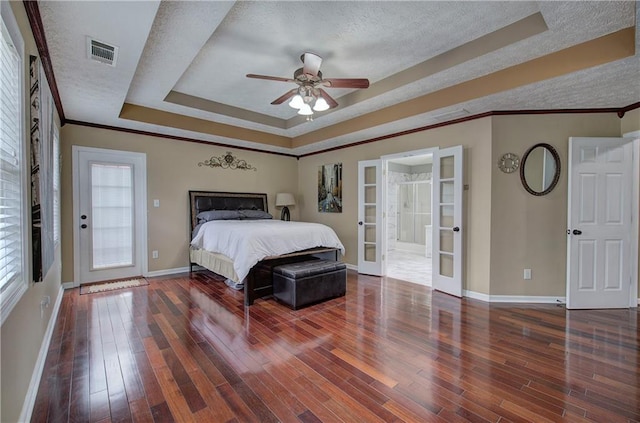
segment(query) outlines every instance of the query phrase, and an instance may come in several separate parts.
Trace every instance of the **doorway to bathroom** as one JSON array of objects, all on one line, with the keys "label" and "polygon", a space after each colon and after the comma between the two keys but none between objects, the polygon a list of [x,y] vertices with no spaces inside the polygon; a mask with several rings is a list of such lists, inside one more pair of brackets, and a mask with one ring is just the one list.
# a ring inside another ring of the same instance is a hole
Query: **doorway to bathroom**
[{"label": "doorway to bathroom", "polygon": [[385,276],[428,286],[432,285],[432,179],[433,154],[430,149],[383,157],[386,208],[385,212],[386,252]]}]

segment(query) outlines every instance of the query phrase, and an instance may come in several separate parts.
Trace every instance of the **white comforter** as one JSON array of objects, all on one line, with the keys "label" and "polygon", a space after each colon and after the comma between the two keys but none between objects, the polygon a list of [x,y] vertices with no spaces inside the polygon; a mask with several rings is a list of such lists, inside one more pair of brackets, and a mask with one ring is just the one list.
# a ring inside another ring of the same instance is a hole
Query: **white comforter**
[{"label": "white comforter", "polygon": [[234,263],[234,269],[242,282],[252,267],[264,258],[317,247],[339,248],[343,256],[345,252],[344,247],[334,231],[328,226],[315,223],[274,220],[224,220],[212,221],[204,223],[190,244],[195,247],[222,254],[232,259]]}]

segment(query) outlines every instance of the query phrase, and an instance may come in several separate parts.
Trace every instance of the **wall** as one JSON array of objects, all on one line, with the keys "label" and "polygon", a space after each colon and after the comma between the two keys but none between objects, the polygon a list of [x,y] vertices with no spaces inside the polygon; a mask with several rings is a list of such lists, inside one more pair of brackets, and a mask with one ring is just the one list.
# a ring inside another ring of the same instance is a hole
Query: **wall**
[{"label": "wall", "polygon": [[[197,190],[268,193],[268,209],[277,219],[281,210],[275,208],[274,201],[276,192],[297,192],[297,158],[209,145],[200,143],[182,142],[163,138],[68,124],[62,128],[62,233],[69,235],[63,238],[62,253],[62,281],[67,282],[74,281],[73,270],[73,207],[71,146],[75,145],[147,153],[148,258],[149,272],[188,267],[189,221],[188,190]],[[252,171],[213,168],[197,164],[211,157],[223,155],[230,150],[235,156],[245,160],[258,170]],[[298,220],[298,209],[295,205],[291,209],[292,219]],[[151,259],[152,250],[159,250],[159,259]],[[160,199],[160,208],[153,208],[153,199]]]},{"label": "wall", "polygon": [[[568,137],[620,137],[620,121],[615,113],[604,114],[562,114],[495,116],[492,120],[493,146],[492,162],[491,218],[491,295],[565,296],[566,287],[567,170]],[[528,148],[541,141],[553,145],[560,155],[561,167],[560,179],[555,189],[546,196],[534,196],[526,192],[522,186],[518,173],[506,174],[500,171],[495,164],[503,153],[512,152],[522,157]],[[523,268],[532,268],[532,280],[523,280]]]},{"label": "wall", "polygon": [[637,108],[626,113],[620,121],[620,130],[621,128],[620,134],[623,135],[632,132],[640,130],[640,108]]},{"label": "wall", "polygon": [[[489,250],[486,246],[491,236],[490,228],[492,160],[491,133],[491,117],[466,122],[343,149],[301,158],[298,165],[299,185],[298,191],[300,214],[300,219],[326,224],[334,229],[346,248],[345,262],[357,265],[357,235],[358,231],[357,196],[358,161],[379,158],[384,155],[439,146],[444,147],[456,145],[464,145],[464,182],[470,189],[464,192],[465,212],[465,263],[466,283],[465,288],[478,292],[489,293]],[[338,162],[343,163],[343,213],[318,213],[315,199],[317,195],[317,166]]]},{"label": "wall", "polygon": [[[60,246],[55,251],[53,264],[41,283],[30,284],[28,289],[7,318],[1,328],[0,390],[1,394],[0,407],[0,422],[15,422],[19,420],[20,416],[47,327],[52,317],[53,306],[61,293],[60,270]],[[30,28],[22,2],[10,2],[25,43],[26,62],[24,66],[24,80],[28,86],[29,77],[28,70],[28,55],[37,55],[37,50]],[[25,89],[24,103],[25,107],[25,127],[28,127],[29,105],[28,89]],[[40,302],[43,296],[50,296],[51,304],[40,316]],[[25,137],[25,145],[29,148],[28,137]],[[25,251],[29,253],[31,249],[31,242]],[[56,115],[56,122],[60,122]]]}]

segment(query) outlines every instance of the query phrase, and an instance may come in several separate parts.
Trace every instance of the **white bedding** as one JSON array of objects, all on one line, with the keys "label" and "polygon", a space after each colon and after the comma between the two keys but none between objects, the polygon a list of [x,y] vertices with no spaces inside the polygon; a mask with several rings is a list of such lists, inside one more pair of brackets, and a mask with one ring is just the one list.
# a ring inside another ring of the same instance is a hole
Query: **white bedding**
[{"label": "white bedding", "polygon": [[251,268],[261,260],[267,257],[280,255],[317,247],[338,248],[344,256],[344,247],[333,230],[328,226],[315,223],[282,221],[275,220],[220,220],[207,222],[203,224],[191,242],[192,246],[214,252],[223,254],[233,260],[234,268],[241,282],[246,278]]}]

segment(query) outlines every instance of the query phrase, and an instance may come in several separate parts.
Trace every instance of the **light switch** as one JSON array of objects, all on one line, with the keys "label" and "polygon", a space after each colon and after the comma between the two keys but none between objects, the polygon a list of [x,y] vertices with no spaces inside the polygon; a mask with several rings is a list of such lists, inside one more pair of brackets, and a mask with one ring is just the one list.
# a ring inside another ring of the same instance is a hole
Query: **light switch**
[{"label": "light switch", "polygon": [[523,276],[525,280],[530,280],[532,277],[531,269],[524,269],[524,272]]},{"label": "light switch", "polygon": [[158,206],[159,208],[160,204],[159,199],[154,199],[153,202],[153,206],[157,208]]}]

